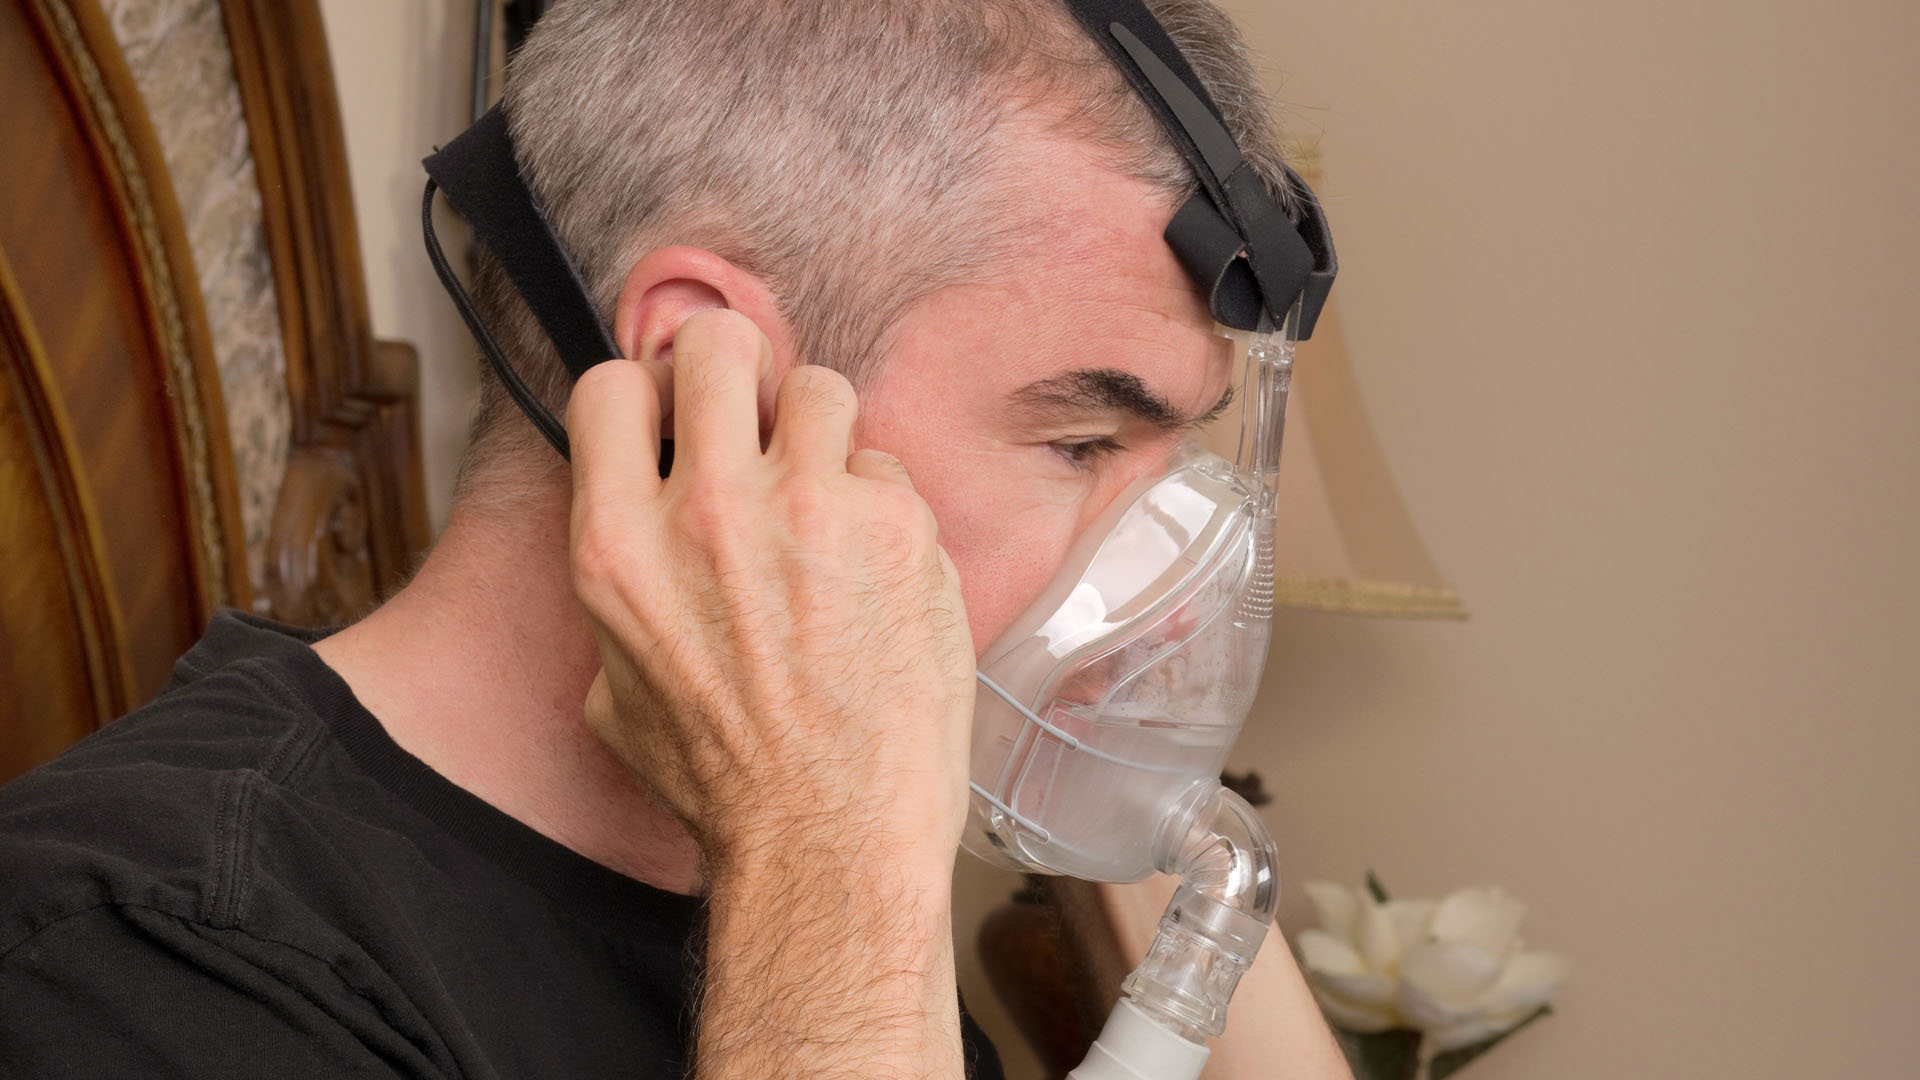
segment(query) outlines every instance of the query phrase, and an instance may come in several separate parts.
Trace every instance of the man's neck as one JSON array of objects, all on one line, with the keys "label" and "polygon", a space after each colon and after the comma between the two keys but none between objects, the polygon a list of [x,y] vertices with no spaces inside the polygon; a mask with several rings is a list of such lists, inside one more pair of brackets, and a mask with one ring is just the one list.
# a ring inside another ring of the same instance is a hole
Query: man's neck
[{"label": "man's neck", "polygon": [[447,778],[538,832],[616,871],[671,892],[693,893],[700,883],[698,850],[679,822],[655,800],[587,729],[582,706],[600,663],[590,626],[572,594],[567,555],[568,499],[564,478],[508,514],[457,506],[441,539],[411,583],[364,620],[316,644],[316,649],[398,744]]}]

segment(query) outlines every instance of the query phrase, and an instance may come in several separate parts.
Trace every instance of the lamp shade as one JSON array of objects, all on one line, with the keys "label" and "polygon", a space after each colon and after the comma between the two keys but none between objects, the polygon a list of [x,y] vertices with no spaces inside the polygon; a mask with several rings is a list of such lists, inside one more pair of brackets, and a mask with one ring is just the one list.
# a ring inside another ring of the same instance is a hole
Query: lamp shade
[{"label": "lamp shade", "polygon": [[[1444,581],[1405,507],[1382,454],[1353,377],[1342,337],[1336,303],[1329,301],[1310,340],[1299,344],[1289,401],[1279,475],[1275,555],[1275,602],[1283,606],[1339,613],[1393,617],[1464,619],[1468,615],[1457,592]],[[1238,439],[1237,410],[1233,410],[1201,438],[1229,458]]]}]

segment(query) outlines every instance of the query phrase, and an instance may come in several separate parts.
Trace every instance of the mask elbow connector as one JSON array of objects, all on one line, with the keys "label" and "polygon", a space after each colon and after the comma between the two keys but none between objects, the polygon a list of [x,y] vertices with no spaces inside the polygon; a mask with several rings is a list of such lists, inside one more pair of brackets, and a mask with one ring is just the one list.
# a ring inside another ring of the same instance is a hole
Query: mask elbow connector
[{"label": "mask elbow connector", "polygon": [[1157,869],[1182,878],[1144,960],[1123,982],[1124,995],[1083,1064],[1070,1075],[1070,1080],[1193,1080],[1208,1058],[1205,1040],[1223,1033],[1228,1004],[1240,979],[1251,964],[1276,914],[1278,898],[1275,844],[1254,810],[1243,798],[1212,780],[1195,784],[1167,818],[1156,843]]},{"label": "mask elbow connector", "polygon": [[1168,818],[1159,837],[1157,868],[1182,879],[1162,918],[1156,938],[1143,963],[1127,978],[1122,990],[1137,1006],[1196,1037],[1213,1037],[1223,1032],[1228,1001],[1259,948],[1276,914],[1278,899],[1275,843],[1254,810],[1243,798],[1212,780],[1196,784]]}]

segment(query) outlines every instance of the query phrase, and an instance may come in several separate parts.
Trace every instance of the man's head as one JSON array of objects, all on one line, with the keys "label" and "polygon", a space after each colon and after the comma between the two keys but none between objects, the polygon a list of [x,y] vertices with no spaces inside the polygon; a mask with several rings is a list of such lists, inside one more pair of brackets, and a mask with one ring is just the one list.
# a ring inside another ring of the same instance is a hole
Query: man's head
[{"label": "man's head", "polygon": [[[862,393],[859,442],[900,456],[941,521],[943,543],[960,570],[977,645],[984,646],[1043,585],[1074,536],[1128,482],[1161,461],[1183,431],[1222,399],[1227,366],[1201,299],[1160,236],[1170,216],[1195,186],[1184,161],[1116,70],[1056,0],[568,0],[547,17],[513,63],[505,106],[523,170],[628,355],[670,355],[673,330],[691,312],[721,304],[749,314],[775,343],[780,367],[815,362],[846,372]],[[1231,26],[1206,0],[1159,0],[1150,5],[1201,77],[1252,164],[1277,193],[1283,189],[1263,100]],[[493,495],[556,460],[489,377],[462,479],[463,500]],[[477,285],[481,311],[534,389],[559,413],[568,385],[562,368],[496,265],[482,257]]]}]

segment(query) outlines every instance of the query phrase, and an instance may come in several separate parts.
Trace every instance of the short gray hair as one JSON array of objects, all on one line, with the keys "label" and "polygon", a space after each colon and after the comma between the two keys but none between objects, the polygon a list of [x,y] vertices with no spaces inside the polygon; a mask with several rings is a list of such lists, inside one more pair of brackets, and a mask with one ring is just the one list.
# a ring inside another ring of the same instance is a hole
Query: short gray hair
[{"label": "short gray hair", "polygon": [[[629,267],[648,251],[678,243],[705,248],[762,278],[777,299],[804,359],[838,369],[860,384],[886,349],[887,332],[917,299],[970,278],[1007,250],[1019,221],[997,153],[1014,113],[1040,114],[1110,155],[1116,167],[1153,185],[1175,206],[1196,186],[1183,157],[1060,0],[564,0],[540,21],[509,67],[504,105],[523,172],[603,312],[611,313]],[[1148,0],[1151,8],[1192,64],[1250,161],[1278,197],[1288,197],[1266,101],[1236,28],[1209,0]],[[496,262],[481,249],[476,257],[475,303],[528,384],[558,414],[571,384],[550,344]],[[539,443],[490,371],[485,370],[461,486],[501,449]]]}]

